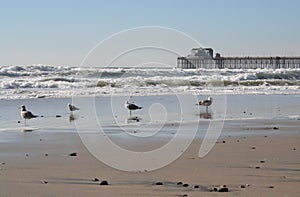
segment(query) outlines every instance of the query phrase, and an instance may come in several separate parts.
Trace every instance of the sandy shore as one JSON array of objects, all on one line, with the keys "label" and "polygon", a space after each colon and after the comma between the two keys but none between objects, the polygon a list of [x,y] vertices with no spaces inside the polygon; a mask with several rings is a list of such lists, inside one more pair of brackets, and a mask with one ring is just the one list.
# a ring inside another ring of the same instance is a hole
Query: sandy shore
[{"label": "sandy shore", "polygon": [[[185,194],[189,196],[216,196],[220,193],[207,191],[210,187],[225,185],[229,188],[229,192],[222,195],[229,196],[297,196],[299,192],[300,173],[299,169],[300,161],[299,153],[300,147],[300,133],[286,134],[282,130],[266,135],[233,137],[227,136],[222,137],[210,153],[204,158],[196,157],[202,140],[195,140],[185,153],[177,160],[171,164],[159,170],[145,173],[133,173],[118,171],[107,166],[95,159],[85,148],[76,133],[45,134],[41,136],[34,136],[33,132],[25,134],[23,141],[2,143],[0,145],[1,154],[0,159],[0,196],[181,196]],[[99,181],[94,183],[93,178],[109,181],[110,185],[106,186],[99,185]],[[178,182],[187,183],[188,187],[177,185]],[[78,156],[72,157],[68,155],[73,152],[77,152]],[[154,185],[161,181],[164,185]],[[196,184],[200,188],[193,188]],[[241,188],[242,184],[246,188]]]},{"label": "sandy shore", "polygon": [[[198,108],[184,115],[191,117],[192,122],[185,122],[187,131],[198,123],[199,128],[195,139],[186,151],[174,162],[158,170],[147,172],[125,172],[114,169],[97,160],[84,146],[75,128],[74,122],[69,122],[69,115],[65,108],[69,99],[50,99],[19,101],[1,101],[2,110],[0,116],[1,127],[0,134],[0,196],[114,196],[224,196],[297,196],[300,192],[299,184],[300,180],[300,122],[299,115],[296,109],[299,105],[295,96],[285,96],[286,100],[290,98],[292,102],[287,102],[284,106],[272,108],[272,103],[268,106],[264,105],[264,109],[260,109],[260,106],[243,109],[250,101],[255,106],[252,97],[247,100],[237,97],[232,98],[240,101],[234,111],[229,113],[229,118],[225,122],[221,136],[211,151],[203,158],[198,158],[198,152],[203,139],[203,131],[207,128],[209,120],[202,119],[198,122],[194,122],[199,117],[195,115]],[[153,143],[149,140],[133,143],[124,134],[116,132],[116,126],[108,126],[106,135],[110,135],[127,148],[138,151],[150,149],[174,136],[176,132],[174,123],[168,125]],[[21,132],[22,122],[16,123],[20,120],[19,109],[15,107],[25,103],[36,113],[44,116],[29,122],[31,126],[35,128],[33,132]],[[84,127],[90,128],[92,124],[82,109],[76,114]],[[214,192],[209,190],[224,184],[230,190],[225,193]],[[141,129],[144,124],[141,120],[142,127],[136,130],[137,134],[155,128],[151,126],[145,130]],[[148,99],[140,98],[139,103],[146,107]],[[127,111],[118,114],[122,121],[127,115]],[[103,118],[106,124],[110,124],[111,118],[107,116]],[[145,117],[147,110],[134,113]],[[281,97],[274,96],[273,103],[277,104]],[[101,180],[107,180],[109,185],[99,185]],[[70,156],[70,153],[77,153],[77,156]],[[262,116],[266,118],[252,118],[256,116]],[[233,119],[239,115],[242,119]],[[161,98],[169,102],[168,98]],[[55,117],[58,113],[62,117]],[[96,177],[100,181],[93,181]],[[267,97],[260,96],[261,100]],[[130,128],[135,127],[134,123]]]}]

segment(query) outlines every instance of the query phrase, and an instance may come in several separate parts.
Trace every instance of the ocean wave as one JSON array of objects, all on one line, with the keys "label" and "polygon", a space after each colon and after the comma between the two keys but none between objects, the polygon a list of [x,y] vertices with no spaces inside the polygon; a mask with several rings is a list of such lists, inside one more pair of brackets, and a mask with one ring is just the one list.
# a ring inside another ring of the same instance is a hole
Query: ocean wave
[{"label": "ocean wave", "polygon": [[95,93],[105,95],[115,93],[126,95],[133,88],[139,95],[163,94],[170,92],[192,92],[197,93],[214,92],[229,92],[233,93],[238,92],[243,93],[275,93],[300,93],[300,69],[202,69],[189,69],[149,68],[145,69],[141,68],[111,68],[89,67],[74,67],[43,65],[14,65],[10,66],[0,66],[0,82],[1,94],[0,98],[7,98],[7,93],[12,94],[11,97],[39,95],[40,93],[49,96],[58,97],[62,93],[71,92],[74,88],[81,95],[89,95]]}]

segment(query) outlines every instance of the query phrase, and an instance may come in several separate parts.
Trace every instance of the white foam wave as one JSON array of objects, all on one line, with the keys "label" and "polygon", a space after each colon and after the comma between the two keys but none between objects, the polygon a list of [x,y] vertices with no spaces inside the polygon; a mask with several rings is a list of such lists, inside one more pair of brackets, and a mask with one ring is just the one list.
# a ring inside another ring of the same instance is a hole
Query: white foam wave
[{"label": "white foam wave", "polygon": [[29,98],[42,95],[48,97],[65,97],[73,94],[78,95],[104,95],[115,94],[124,95],[129,94],[146,95],[169,94],[187,92],[195,94],[276,94],[300,94],[300,69],[201,69],[192,69],[186,70],[174,68],[175,69],[163,68],[110,68],[88,67],[73,67],[46,65],[14,65],[10,66],[0,66],[0,91],[1,93],[0,98]]}]

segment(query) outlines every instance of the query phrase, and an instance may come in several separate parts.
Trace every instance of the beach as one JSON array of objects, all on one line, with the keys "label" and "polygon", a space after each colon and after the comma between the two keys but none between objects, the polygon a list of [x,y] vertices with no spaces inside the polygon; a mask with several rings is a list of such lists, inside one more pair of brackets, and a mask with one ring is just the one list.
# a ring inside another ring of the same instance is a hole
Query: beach
[{"label": "beach", "polygon": [[[181,122],[184,131],[188,131],[197,126],[197,132],[188,148],[173,162],[161,168],[154,170],[134,171],[128,172],[112,168],[99,160],[89,152],[82,140],[82,134],[76,129],[94,128],[93,118],[87,118],[82,101],[81,109],[73,114],[78,118],[73,121],[69,120],[70,113],[66,110],[66,105],[71,99],[56,99],[0,100],[2,108],[0,118],[2,126],[1,130],[0,157],[0,196],[185,196],[215,196],[219,195],[232,196],[296,196],[300,191],[298,186],[300,179],[299,165],[300,161],[299,154],[300,126],[298,95],[226,95],[226,102],[227,108],[220,137],[207,155],[200,159],[198,152],[210,122],[220,117],[216,115],[216,108],[218,101],[222,103],[224,96],[214,96],[217,104],[211,108],[212,119],[207,119],[200,115],[205,109],[191,104],[196,109],[189,110],[184,114],[185,120]],[[119,123],[116,117],[114,126],[110,115],[104,116],[101,112],[97,113],[106,136],[110,137],[121,146],[134,151],[147,151],[156,149],[169,141],[175,136],[179,122],[174,114],[176,110],[168,110],[168,104],[164,107],[171,115],[166,118],[164,127],[152,137],[144,136],[149,131],[157,129],[158,121],[148,122],[148,107],[142,110],[133,112],[135,116],[144,118],[139,122],[125,123],[123,118],[128,116],[128,112],[121,103],[122,109],[114,113],[123,121]],[[36,119],[29,120],[28,124],[33,129],[30,133],[22,131],[23,126],[18,107],[22,104],[27,105],[32,112],[43,116]],[[134,101],[143,106],[152,106],[148,104],[159,99],[162,105],[173,102],[172,96],[156,96],[152,97],[135,97]],[[131,139],[122,128],[133,130],[135,135],[140,135],[145,138]],[[224,185],[228,188],[228,192],[221,194],[213,189]],[[95,99],[96,109],[98,101],[110,103],[111,99],[100,97]],[[99,185],[102,180],[108,181],[108,185]],[[123,97],[114,98],[115,101],[124,101]],[[182,135],[177,141],[185,140],[186,136]],[[286,100],[285,104],[279,104],[281,100]],[[150,112],[156,114],[155,107]],[[80,103],[81,97],[74,102]]]},{"label": "beach", "polygon": [[1,1],[0,14],[1,33],[0,44],[0,197],[103,197],[196,197],[200,196],[283,197],[298,197],[300,193],[300,33],[299,19],[300,1],[203,1],[199,0],[183,1],[160,1],[87,1]]}]

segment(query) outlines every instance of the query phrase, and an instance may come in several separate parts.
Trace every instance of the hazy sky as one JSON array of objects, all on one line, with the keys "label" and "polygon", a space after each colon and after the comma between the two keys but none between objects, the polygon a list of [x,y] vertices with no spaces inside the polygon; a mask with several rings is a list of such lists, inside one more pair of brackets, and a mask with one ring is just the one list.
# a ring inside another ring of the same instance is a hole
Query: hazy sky
[{"label": "hazy sky", "polygon": [[105,1],[81,0],[0,0],[0,65],[23,64],[35,64],[78,65],[89,50],[102,40],[113,34],[126,29],[141,26],[162,26],[176,29],[191,36],[200,42],[203,47],[211,47],[225,56],[254,55],[300,55],[300,0],[294,0],[165,0],[127,0],[119,1],[109,0]]}]

